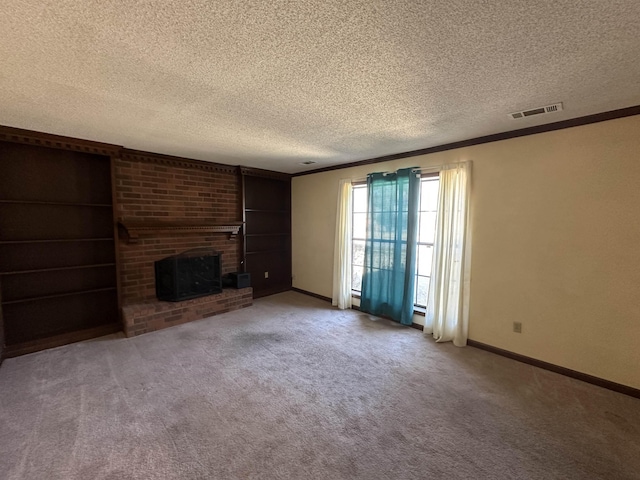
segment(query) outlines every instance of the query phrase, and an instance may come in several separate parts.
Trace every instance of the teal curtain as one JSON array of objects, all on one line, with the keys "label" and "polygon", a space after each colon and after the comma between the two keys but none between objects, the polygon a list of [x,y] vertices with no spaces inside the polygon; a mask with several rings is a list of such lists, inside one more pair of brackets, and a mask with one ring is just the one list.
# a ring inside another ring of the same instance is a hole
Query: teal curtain
[{"label": "teal curtain", "polygon": [[364,267],[362,283],[360,310],[376,315],[387,316],[405,325],[410,325],[412,322],[414,299],[417,240],[418,209],[420,186],[419,176],[413,172],[414,168],[406,168],[390,174],[376,173],[367,176],[368,196],[368,207]]}]

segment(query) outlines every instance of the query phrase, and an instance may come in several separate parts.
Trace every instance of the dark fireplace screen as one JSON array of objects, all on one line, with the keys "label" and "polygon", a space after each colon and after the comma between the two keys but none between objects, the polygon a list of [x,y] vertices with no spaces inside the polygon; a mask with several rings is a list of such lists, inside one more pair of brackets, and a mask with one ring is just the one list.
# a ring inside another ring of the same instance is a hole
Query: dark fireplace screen
[{"label": "dark fireplace screen", "polygon": [[196,248],[155,262],[156,295],[159,300],[168,301],[179,301],[222,292],[221,263],[221,253],[209,248]]}]

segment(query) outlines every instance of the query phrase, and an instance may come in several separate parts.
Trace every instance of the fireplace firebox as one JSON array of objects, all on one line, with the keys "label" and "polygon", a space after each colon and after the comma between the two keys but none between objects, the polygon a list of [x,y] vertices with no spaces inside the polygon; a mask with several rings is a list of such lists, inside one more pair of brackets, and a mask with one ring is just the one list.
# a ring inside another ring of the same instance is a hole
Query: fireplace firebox
[{"label": "fireplace firebox", "polygon": [[209,248],[196,248],[159,260],[155,262],[155,273],[156,295],[159,300],[176,302],[222,292],[221,253]]}]

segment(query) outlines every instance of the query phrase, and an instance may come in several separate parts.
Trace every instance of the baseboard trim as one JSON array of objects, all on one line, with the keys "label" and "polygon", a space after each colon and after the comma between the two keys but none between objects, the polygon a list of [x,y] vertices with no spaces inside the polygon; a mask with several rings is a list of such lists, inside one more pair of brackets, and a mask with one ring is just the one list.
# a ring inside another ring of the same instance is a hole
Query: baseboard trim
[{"label": "baseboard trim", "polygon": [[114,323],[77,331],[37,340],[30,341],[18,344],[5,346],[5,353],[4,358],[11,358],[19,356],[65,345],[92,339],[122,331],[122,325],[119,323]]},{"label": "baseboard trim", "polygon": [[256,299],[276,294],[285,292],[291,290],[291,287],[288,285],[280,285],[278,286],[272,287],[261,290],[256,291],[254,287],[253,294],[253,298]]},{"label": "baseboard trim", "polygon": [[519,354],[473,340],[469,339],[466,345],[480,349],[514,360],[563,375],[592,384],[597,386],[640,399],[640,390],[632,387],[607,380],[550,363],[530,357]]},{"label": "baseboard trim", "polygon": [[[582,381],[610,390],[640,399],[640,390],[632,387],[607,380],[580,372],[519,354],[473,340],[468,339],[466,345],[480,349],[514,360]],[[291,290],[331,303],[331,298],[301,289],[292,287]],[[425,329],[423,325],[414,323],[409,327],[421,330]],[[360,311],[359,306],[353,305],[352,309]]]},{"label": "baseboard trim", "polygon": [[332,302],[332,299],[328,297],[318,294],[301,289],[295,287],[291,287],[291,290],[299,293],[303,294],[322,300],[326,301],[330,303]]}]

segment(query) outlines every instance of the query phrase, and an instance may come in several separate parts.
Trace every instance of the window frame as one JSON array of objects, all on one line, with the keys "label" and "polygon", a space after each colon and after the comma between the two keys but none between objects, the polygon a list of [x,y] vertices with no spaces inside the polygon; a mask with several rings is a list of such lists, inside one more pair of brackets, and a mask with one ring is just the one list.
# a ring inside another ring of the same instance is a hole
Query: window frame
[{"label": "window frame", "polygon": [[[354,198],[356,189],[361,189],[367,185],[367,181],[353,181],[352,186],[351,236],[352,262],[352,273],[356,267],[364,268],[364,265],[356,265],[354,262],[354,241],[366,242],[366,238],[354,237],[355,214],[368,213],[368,206],[366,212],[356,211]],[[430,275],[420,275],[418,270],[419,260],[419,246],[425,246],[433,249],[435,240],[432,242],[421,241],[418,236],[417,244],[416,267],[416,285],[414,301],[414,307],[415,313],[423,313],[426,308],[426,301],[425,305],[417,304],[417,299],[418,291],[417,287],[419,278],[428,278],[430,282]],[[423,182],[434,181],[439,181],[439,172],[433,172],[431,173],[422,173],[420,176],[420,197],[418,215],[418,235],[420,235],[420,213],[437,212],[437,204],[434,210],[420,210],[422,204]],[[352,275],[352,286],[351,290],[353,298],[360,298],[361,290],[357,290],[353,288],[353,272]]]},{"label": "window frame", "polygon": [[[418,270],[420,259],[420,245],[432,248],[432,257],[433,255],[433,249],[435,245],[435,239],[431,242],[420,241],[421,213],[428,213],[432,212],[436,213],[437,218],[437,202],[436,200],[435,210],[421,210],[423,189],[423,182],[437,181],[439,186],[439,173],[435,172],[431,173],[421,174],[420,196],[418,214],[418,235],[416,253],[416,277],[414,297],[414,307],[420,308],[421,310],[425,310],[427,306],[427,300],[424,305],[418,303],[418,281],[420,277],[431,280],[430,271],[428,275],[420,275]],[[434,218],[434,225],[437,220]]]},{"label": "window frame", "polygon": [[[366,181],[360,181],[356,182],[352,182],[352,194],[351,229],[351,240],[350,238],[352,256],[351,260],[352,276],[351,283],[351,287],[352,297],[360,298],[361,290],[353,290],[353,270],[355,266],[354,261],[354,240],[359,241],[366,242],[366,232],[364,237],[362,238],[354,236],[355,228],[354,229],[355,221],[355,215],[363,213],[366,214],[368,213],[368,206],[364,212],[356,211],[354,199],[355,195],[355,190],[364,188],[366,189],[367,183]],[[363,269],[364,268],[364,264],[360,265],[356,265]]]}]

